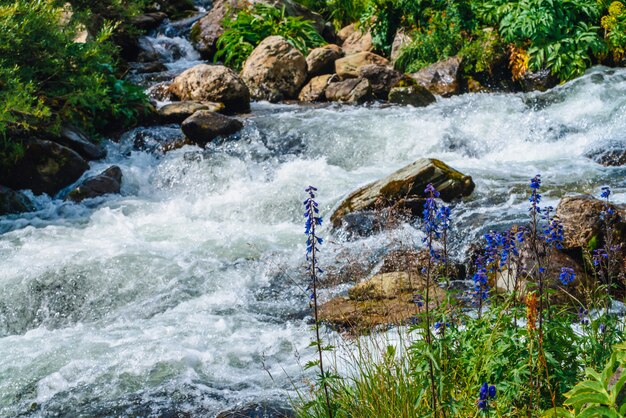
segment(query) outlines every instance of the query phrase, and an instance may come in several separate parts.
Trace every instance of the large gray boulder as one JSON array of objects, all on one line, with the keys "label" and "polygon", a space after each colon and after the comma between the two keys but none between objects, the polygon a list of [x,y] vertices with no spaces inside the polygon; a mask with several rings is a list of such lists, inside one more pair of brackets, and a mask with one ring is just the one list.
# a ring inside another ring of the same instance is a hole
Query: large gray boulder
[{"label": "large gray boulder", "polygon": [[207,110],[201,110],[184,120],[181,126],[183,132],[189,140],[196,144],[203,146],[220,136],[227,136],[235,133],[244,127],[242,122],[237,119]]},{"label": "large gray boulder", "polygon": [[199,64],[185,71],[174,79],[172,83],[169,87],[169,91],[181,100],[186,101],[196,101],[219,102],[224,104],[226,112],[236,113],[249,111],[250,107],[250,91],[242,79],[231,69],[221,65],[215,65]]},{"label": "large gray boulder", "polygon": [[441,199],[447,202],[471,194],[475,186],[471,177],[463,174],[450,167],[441,161],[434,159],[422,158],[382,179],[362,187],[351,194],[341,202],[331,217],[331,221],[335,227],[340,226],[343,217],[347,214],[354,212],[393,206],[400,202],[422,201],[425,197],[424,189],[430,182],[439,191]]},{"label": "large gray boulder", "polygon": [[79,202],[88,198],[92,198],[109,194],[117,194],[120,192],[122,179],[123,176],[120,168],[114,165],[108,168],[101,173],[95,176],[89,177],[84,180],[71,191],[65,199],[70,201]]},{"label": "large gray boulder", "polygon": [[296,99],[302,87],[307,80],[307,64],[304,56],[281,36],[270,36],[262,41],[253,51],[244,64],[242,71],[242,78],[249,88],[253,99],[274,102],[289,99]]}]

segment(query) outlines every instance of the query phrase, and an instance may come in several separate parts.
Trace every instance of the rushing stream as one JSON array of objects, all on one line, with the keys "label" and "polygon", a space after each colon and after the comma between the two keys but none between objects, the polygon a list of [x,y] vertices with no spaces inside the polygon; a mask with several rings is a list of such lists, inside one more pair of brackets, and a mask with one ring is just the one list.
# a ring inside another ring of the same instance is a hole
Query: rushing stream
[{"label": "rushing stream", "polygon": [[[307,295],[301,292],[304,279],[303,189],[310,184],[317,186],[325,218],[347,193],[422,157],[437,157],[476,180],[476,192],[465,201],[454,205],[456,255],[461,256],[463,247],[485,230],[524,220],[527,215],[527,182],[537,172],[543,175],[547,203],[554,205],[568,192],[597,194],[601,185],[611,185],[616,202],[626,203],[626,167],[605,168],[584,156],[597,149],[626,145],[626,71],[595,68],[582,78],[543,94],[471,94],[441,100],[427,108],[329,106],[325,107],[255,104],[242,132],[205,150],[190,146],[164,154],[133,149],[134,130],[110,145],[107,160],[93,163],[88,176],[116,163],[124,173],[122,194],[76,204],[43,197],[37,198],[38,212],[0,218],[0,417],[174,416],[178,413],[209,416],[240,403],[287,399],[294,379],[302,375],[295,353],[307,360],[311,335]],[[339,267],[346,253],[355,259],[388,243],[390,236],[383,234],[347,243],[336,234],[321,254],[324,264]],[[199,58],[186,49],[181,61],[172,63],[170,69],[178,73]],[[181,135],[178,126],[148,128],[151,136]],[[420,233],[404,225],[402,236],[417,237]]]}]

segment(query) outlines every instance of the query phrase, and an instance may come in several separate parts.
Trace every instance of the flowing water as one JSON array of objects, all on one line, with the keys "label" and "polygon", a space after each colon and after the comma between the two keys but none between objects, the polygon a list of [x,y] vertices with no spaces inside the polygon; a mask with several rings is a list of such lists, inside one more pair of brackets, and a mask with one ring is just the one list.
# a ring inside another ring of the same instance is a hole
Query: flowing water
[{"label": "flowing water", "polygon": [[[347,193],[422,157],[436,157],[475,179],[477,191],[463,202],[454,204],[456,256],[473,239],[486,230],[525,220],[529,178],[542,173],[546,203],[555,206],[565,193],[598,193],[601,185],[611,185],[616,202],[626,203],[626,167],[603,167],[584,156],[594,150],[626,143],[626,71],[595,68],[582,78],[543,94],[471,94],[441,100],[427,108],[329,106],[325,107],[255,104],[242,132],[204,150],[191,146],[164,154],[134,149],[135,130],[125,135],[120,143],[110,143],[107,160],[92,163],[90,175],[114,163],[125,173],[121,194],[75,204],[38,196],[38,212],[0,218],[0,416],[46,417],[51,416],[211,416],[236,404],[269,400],[285,402],[301,371],[297,357],[303,362],[313,354],[306,347],[311,339],[308,297],[304,292],[303,189],[311,183],[320,189],[318,198],[325,218]],[[339,269],[345,259],[368,257],[393,241],[392,232],[346,243],[338,232],[323,247],[322,264]],[[176,125],[145,129],[153,138],[181,135]],[[404,224],[397,234],[419,243],[419,232]],[[186,63],[178,71],[198,58],[186,55]]]}]

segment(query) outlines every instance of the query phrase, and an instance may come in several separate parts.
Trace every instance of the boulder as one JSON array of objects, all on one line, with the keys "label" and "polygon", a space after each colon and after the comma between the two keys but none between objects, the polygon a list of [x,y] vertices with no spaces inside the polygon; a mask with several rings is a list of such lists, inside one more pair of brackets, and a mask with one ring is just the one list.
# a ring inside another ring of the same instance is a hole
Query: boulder
[{"label": "boulder", "polygon": [[[319,309],[320,319],[324,322],[339,328],[356,334],[369,332],[377,326],[400,325],[413,322],[417,314],[424,310],[424,306],[419,307],[414,301],[417,294],[424,298],[426,287],[426,280],[424,276],[415,272],[405,272],[391,272],[377,275],[351,289],[348,297],[337,297],[321,305]],[[429,290],[429,307],[433,308],[441,302],[445,296],[445,291],[432,283]]]},{"label": "boulder", "polygon": [[424,107],[436,101],[436,99],[434,95],[424,87],[416,84],[415,86],[399,87],[392,88],[389,93],[388,102],[403,105],[410,105],[416,107]]},{"label": "boulder", "polygon": [[382,65],[387,65],[389,64],[388,60],[380,56],[370,52],[360,52],[337,60],[335,63],[335,72],[342,78],[355,78],[359,76],[360,67],[371,64]]},{"label": "boulder", "polygon": [[71,149],[78,153],[82,157],[87,160],[98,160],[104,158],[107,154],[106,149],[101,145],[91,138],[82,130],[72,125],[65,125],[62,129],[60,136],[55,138],[54,141]]},{"label": "boulder", "polygon": [[312,78],[308,83],[304,86],[299,95],[298,100],[305,102],[324,101],[327,99],[325,94],[327,86],[336,78],[336,75],[327,74]]},{"label": "boulder", "polygon": [[536,72],[527,71],[520,77],[519,81],[522,90],[526,92],[535,91],[546,91],[558,85],[559,79],[551,73],[551,71],[547,69],[543,69]]},{"label": "boulder", "polygon": [[184,17],[189,12],[195,11],[194,2],[193,0],[154,0],[156,1],[151,1],[147,7],[151,11],[158,12],[162,12],[168,15],[170,18],[172,20]]},{"label": "boulder", "polygon": [[182,101],[180,102],[174,102],[161,107],[158,111],[160,120],[164,123],[181,123],[196,112],[200,110],[207,110],[213,112],[221,112],[224,108],[223,103],[191,101]]},{"label": "boulder", "polygon": [[417,72],[410,75],[417,83],[425,87],[434,94],[446,97],[460,93],[461,79],[461,57],[455,56],[428,66]]},{"label": "boulder", "polygon": [[147,13],[135,16],[130,19],[130,24],[135,27],[139,29],[148,31],[155,29],[167,18],[167,14],[163,12],[154,12],[150,13]]},{"label": "boulder", "polygon": [[271,102],[277,102],[283,100],[296,98],[302,87],[307,80],[307,64],[304,56],[281,36],[270,36],[262,41],[253,51],[244,64],[241,76],[250,89],[252,98],[259,100],[267,100]]},{"label": "boulder", "polygon": [[0,186],[0,216],[31,211],[35,209],[33,202],[23,193],[19,191],[15,191],[4,186]]},{"label": "boulder", "polygon": [[368,52],[373,51],[374,47],[372,41],[372,36],[370,31],[366,31],[359,29],[357,29],[345,39],[342,43],[342,48],[346,56],[361,52]]},{"label": "boulder", "polygon": [[183,132],[189,140],[196,144],[203,146],[219,136],[225,136],[233,134],[243,128],[242,122],[237,119],[207,110],[201,110],[184,120],[181,126]]},{"label": "boulder", "polygon": [[147,94],[149,98],[155,101],[165,102],[172,101],[177,99],[175,95],[170,91],[170,87],[171,83],[169,82],[161,82],[151,87],[147,90]]},{"label": "boulder", "polygon": [[622,166],[626,165],[626,139],[612,139],[599,144],[598,144],[592,149],[586,152],[585,156],[604,166]]},{"label": "boulder", "polygon": [[[349,213],[366,210],[380,209],[402,203],[410,205],[415,201],[421,202],[425,197],[424,191],[429,182],[439,191],[441,199],[447,202],[471,194],[475,186],[472,178],[457,171],[438,160],[434,159],[422,158],[407,166],[402,168],[382,179],[362,187],[351,194],[341,202],[331,217],[332,224],[336,227],[340,226],[342,218]],[[422,205],[416,204],[417,210]]]},{"label": "boulder", "polygon": [[88,163],[76,152],[69,148],[52,141],[33,139],[24,140],[24,155],[14,164],[10,167],[1,167],[0,172],[0,183],[15,190],[30,189],[36,194],[46,193],[52,196],[65,187],[76,181],[89,167]]},{"label": "boulder", "polygon": [[411,43],[412,39],[401,27],[395,34],[390,55],[391,62],[393,63],[397,60],[401,53],[402,48]]},{"label": "boulder", "polygon": [[221,65],[215,65],[199,64],[185,71],[174,79],[168,90],[181,100],[205,101],[212,102],[219,102],[224,104],[226,112],[234,113],[241,112],[246,112],[250,110],[250,91],[244,82],[233,70]]},{"label": "boulder", "polygon": [[108,168],[98,175],[86,178],[69,193],[65,200],[72,200],[70,201],[79,202],[88,198],[92,198],[108,194],[118,194],[121,188],[122,172],[120,168],[114,165]]},{"label": "boulder", "polygon": [[365,102],[371,98],[371,88],[367,79],[357,78],[359,79],[350,79],[342,81],[330,83],[326,88],[325,95],[327,100],[332,101],[357,104]]},{"label": "boulder", "polygon": [[334,71],[334,65],[335,61],[344,56],[342,49],[336,45],[332,44],[329,44],[322,47],[316,48],[311,50],[306,58],[309,77],[312,77],[325,74],[332,74]]},{"label": "boulder", "polygon": [[327,39],[335,37],[331,29],[320,15],[311,11],[296,1],[292,0],[215,0],[209,12],[193,25],[191,32],[191,40],[196,50],[200,52],[205,59],[211,59],[216,51],[216,42],[224,31],[222,24],[223,19],[232,16],[242,9],[256,3],[262,3],[272,5],[279,8],[284,7],[286,16],[299,16],[304,19],[312,21],[314,26],[319,33]]},{"label": "boulder", "polygon": [[142,63],[156,62],[161,61],[163,57],[155,47],[148,37],[139,37],[137,43],[138,53],[136,61]]},{"label": "boulder", "polygon": [[356,24],[353,23],[349,25],[344,27],[337,32],[336,37],[337,35],[337,40],[339,45],[343,45],[343,44],[350,36],[356,32],[357,28],[356,29]]},{"label": "boulder", "polygon": [[[560,201],[556,211],[556,215],[560,220],[563,226],[564,232],[564,241],[562,245],[564,250],[574,250],[578,251],[587,249],[591,246],[596,247],[604,245],[605,232],[605,224],[601,217],[601,213],[605,210],[606,202],[595,198],[589,195],[566,196]],[[626,224],[624,221],[626,214],[624,209],[611,204],[609,206],[621,219],[616,222],[615,226],[621,233],[622,241],[626,243]]]},{"label": "boulder", "polygon": [[372,95],[377,99],[382,100],[386,100],[392,88],[396,86],[404,77],[403,74],[386,65],[368,64],[359,68],[359,77],[367,79],[369,81],[372,91]]}]

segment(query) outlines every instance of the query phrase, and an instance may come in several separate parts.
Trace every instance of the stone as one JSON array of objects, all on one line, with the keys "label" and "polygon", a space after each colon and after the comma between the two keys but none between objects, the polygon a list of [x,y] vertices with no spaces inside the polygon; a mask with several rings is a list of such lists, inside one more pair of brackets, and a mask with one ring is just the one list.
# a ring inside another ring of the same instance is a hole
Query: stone
[{"label": "stone", "polygon": [[401,27],[395,34],[390,55],[391,62],[395,63],[402,51],[402,48],[411,43],[412,39]]},{"label": "stone", "polygon": [[295,417],[294,411],[287,406],[276,402],[269,401],[265,401],[257,404],[248,404],[232,408],[221,412],[217,414],[216,418],[291,418]]},{"label": "stone", "polygon": [[151,87],[147,90],[147,94],[149,98],[155,101],[165,102],[172,101],[177,99],[175,95],[170,91],[170,87],[171,83],[169,82],[161,82]]},{"label": "stone", "polygon": [[181,126],[183,132],[188,139],[194,143],[203,146],[220,136],[227,136],[235,133],[243,128],[243,123],[237,119],[207,110],[201,110],[184,120]]},{"label": "stone", "polygon": [[34,211],[35,207],[32,201],[23,193],[19,191],[15,191],[6,187],[0,185],[0,216],[25,212]]},{"label": "stone", "polygon": [[391,103],[403,105],[410,105],[416,107],[424,107],[437,101],[434,95],[424,87],[416,84],[415,86],[399,87],[392,88],[389,93],[388,100]]},{"label": "stone", "polygon": [[223,110],[225,106],[221,103],[190,101],[183,101],[179,102],[174,102],[161,107],[158,111],[160,120],[164,123],[177,123],[179,124],[199,110],[207,110],[213,112],[219,112]]},{"label": "stone", "polygon": [[337,59],[342,58],[344,54],[341,48],[333,44],[329,44],[322,47],[312,49],[307,56],[306,59],[309,77],[313,77],[325,74],[332,74],[334,71],[334,64]]},{"label": "stone", "polygon": [[147,13],[135,16],[130,19],[130,24],[135,27],[139,29],[148,31],[155,29],[167,18],[167,14],[163,12],[154,12],[150,13]]},{"label": "stone", "polygon": [[357,78],[359,79],[350,79],[342,81],[330,83],[326,88],[325,95],[327,100],[346,103],[359,104],[365,102],[371,98],[371,87],[367,79]]},{"label": "stone", "polygon": [[54,138],[54,141],[73,150],[79,154],[80,156],[89,161],[103,159],[107,154],[106,149],[100,144],[88,136],[83,130],[71,125],[65,125],[62,129],[59,137]]},{"label": "stone", "polygon": [[458,55],[436,63],[424,68],[417,72],[410,75],[417,83],[427,88],[431,93],[445,97],[448,97],[460,93],[461,79],[461,65],[462,59]]},{"label": "stone", "polygon": [[270,36],[262,41],[253,51],[243,65],[242,78],[249,87],[252,98],[256,100],[266,100],[273,102],[290,99],[296,99],[302,87],[307,80],[307,64],[304,56],[281,36]]},{"label": "stone", "polygon": [[585,153],[585,156],[602,165],[607,167],[614,166],[622,166],[626,165],[626,140],[612,139]]},{"label": "stone", "polygon": [[88,163],[76,152],[69,148],[55,142],[31,138],[24,140],[24,155],[10,167],[1,167],[0,172],[0,184],[4,185],[15,190],[30,189],[36,194],[46,193],[52,197],[65,187],[78,180],[89,167]]},{"label": "stone", "polygon": [[247,112],[250,110],[250,91],[242,79],[233,70],[221,65],[215,65],[199,64],[185,71],[174,79],[168,90],[181,100],[206,101],[223,103],[225,107],[225,111],[230,113]]},{"label": "stone", "polygon": [[336,60],[335,63],[335,72],[342,78],[355,78],[359,76],[360,67],[371,64],[383,65],[387,65],[389,64],[388,60],[380,56],[370,52],[361,52]]},{"label": "stone", "polygon": [[308,83],[304,86],[299,95],[298,100],[305,102],[326,101],[326,96],[325,94],[327,86],[336,78],[336,75],[327,74],[312,78]]},{"label": "stone", "polygon": [[396,86],[405,76],[388,65],[368,64],[359,68],[359,77],[367,79],[370,84],[373,96],[377,99],[382,100],[386,100],[392,88]]},{"label": "stone", "polygon": [[361,29],[357,29],[345,39],[342,43],[342,48],[346,56],[361,52],[369,52],[373,51],[374,47],[372,41],[372,36],[370,31],[366,31]]},{"label": "stone", "polygon": [[434,159],[422,158],[411,164],[400,169],[386,177],[362,187],[351,194],[341,202],[331,217],[331,223],[336,227],[341,226],[341,220],[346,214],[359,211],[377,209],[393,206],[402,201],[419,200],[424,199],[424,190],[430,182],[440,194],[441,199],[447,202],[469,195],[473,192],[475,186],[471,177],[458,172],[441,161]]},{"label": "stone", "polygon": [[357,28],[356,29],[356,24],[352,23],[352,24],[346,26],[339,30],[340,31],[336,34],[339,45],[343,45],[343,44],[352,34],[356,32]]},{"label": "stone", "polygon": [[224,31],[222,24],[223,19],[232,16],[242,9],[257,3],[262,3],[272,5],[280,9],[284,7],[286,16],[299,16],[307,20],[312,21],[315,28],[326,39],[334,37],[331,27],[329,28],[322,16],[311,11],[296,1],[292,0],[215,0],[209,12],[193,25],[190,37],[195,49],[199,51],[205,59],[211,59],[216,51],[216,42]]},{"label": "stone", "polygon": [[117,194],[121,191],[122,173],[120,167],[113,165],[101,173],[95,176],[89,177],[84,180],[71,191],[65,199],[70,201],[79,202],[85,199],[92,198],[109,194]]},{"label": "stone", "polygon": [[[564,250],[573,250],[577,251],[586,250],[593,241],[595,241],[595,246],[599,247],[604,245],[605,233],[605,225],[601,218],[601,212],[605,210],[606,203],[589,195],[579,195],[577,196],[567,196],[561,199],[556,210],[556,215],[561,222],[564,230],[564,241],[562,244]],[[621,239],[626,244],[626,224],[624,220],[626,216],[626,211],[622,208],[611,204],[610,207],[621,219],[616,222],[615,226],[620,233]]]},{"label": "stone", "polygon": [[535,91],[540,91],[544,92],[558,85],[559,79],[555,76],[547,69],[543,69],[536,72],[527,71],[520,77],[519,81],[522,90],[526,92]]},{"label": "stone", "polygon": [[158,73],[167,71],[167,66],[160,62],[155,61],[153,62],[147,62],[143,63],[139,62],[135,63],[129,63],[129,67],[134,73],[139,74]]}]

